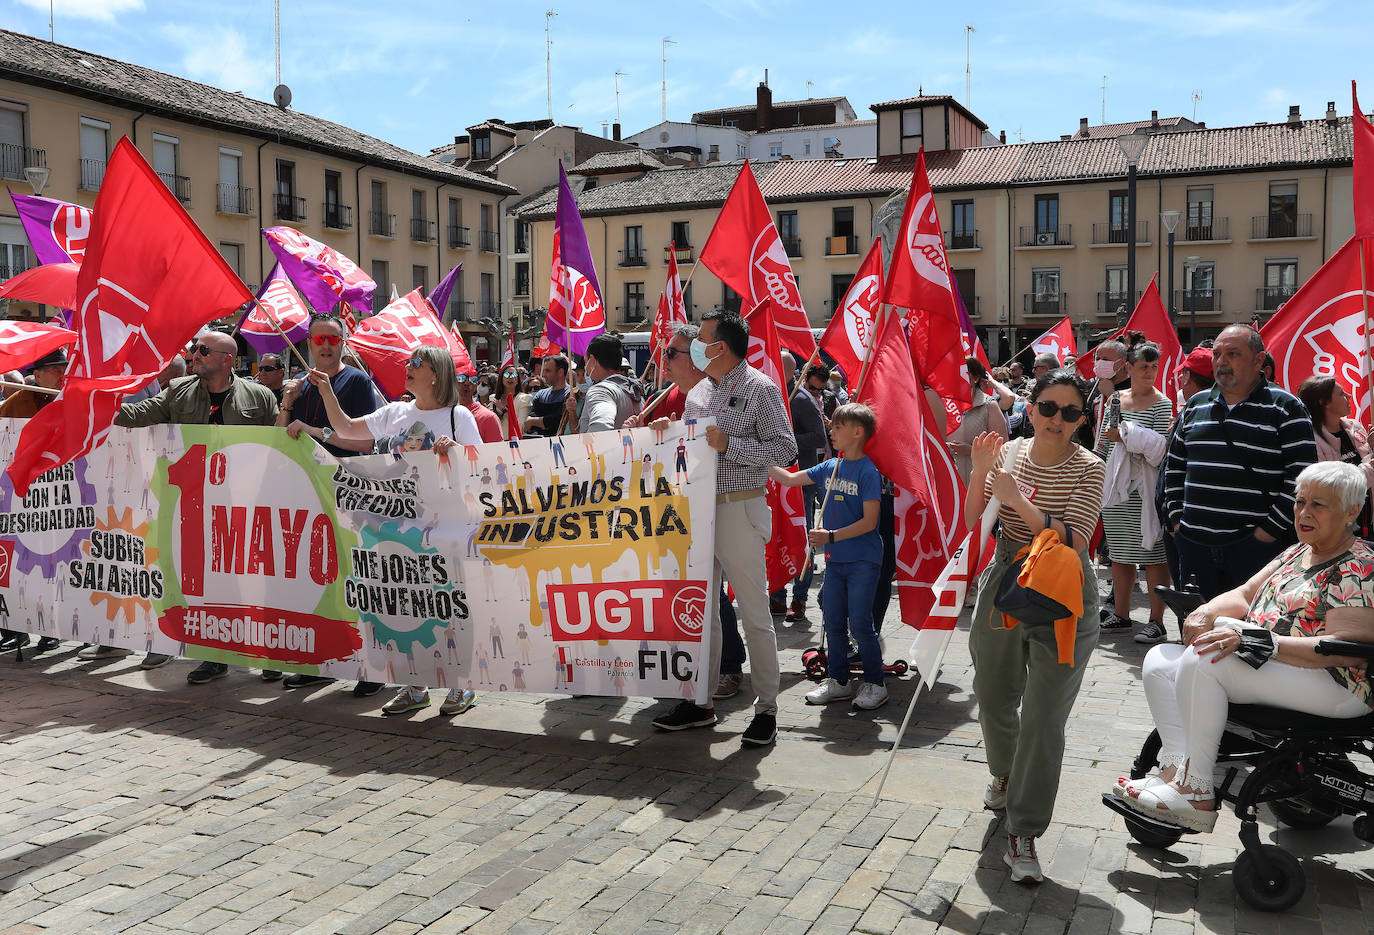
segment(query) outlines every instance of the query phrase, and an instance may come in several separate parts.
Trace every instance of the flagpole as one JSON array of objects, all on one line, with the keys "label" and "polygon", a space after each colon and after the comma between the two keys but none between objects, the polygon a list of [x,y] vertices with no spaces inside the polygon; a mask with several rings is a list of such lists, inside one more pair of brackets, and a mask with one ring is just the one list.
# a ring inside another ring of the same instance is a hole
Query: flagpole
[{"label": "flagpole", "polygon": [[1371,401],[1374,401],[1374,361],[1371,361],[1371,349],[1374,337],[1371,333],[1371,322],[1369,302],[1369,297],[1366,284],[1366,251],[1370,238],[1360,238],[1360,258],[1361,292],[1363,313],[1366,335],[1366,361],[1367,379],[1371,395]]},{"label": "flagpole", "polygon": [[56,396],[60,394],[61,389],[54,389],[21,383],[17,384],[12,382],[0,380],[0,389],[13,390],[25,390],[47,395]]},{"label": "flagpole", "polygon": [[303,369],[308,370],[313,368],[305,361],[283,330],[274,312],[267,306],[262,304],[255,296],[251,302],[262,310],[267,318]]}]

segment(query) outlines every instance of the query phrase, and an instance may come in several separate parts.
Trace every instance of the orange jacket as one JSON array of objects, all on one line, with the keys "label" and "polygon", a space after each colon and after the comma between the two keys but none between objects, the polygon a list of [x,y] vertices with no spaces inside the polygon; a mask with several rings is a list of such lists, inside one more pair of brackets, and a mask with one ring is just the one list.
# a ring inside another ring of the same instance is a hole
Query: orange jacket
[{"label": "orange jacket", "polygon": [[[1072,616],[1056,620],[1054,624],[1059,663],[1074,666],[1073,649],[1076,636],[1077,620],[1083,616],[1082,594],[1085,581],[1079,554],[1069,546],[1062,544],[1056,532],[1048,528],[1038,534],[1030,545],[1019,550],[1015,556],[1016,560],[1025,559],[1017,579],[1018,584],[1051,598],[1069,609]],[[1020,622],[1002,613],[1003,628],[1013,629]]]}]

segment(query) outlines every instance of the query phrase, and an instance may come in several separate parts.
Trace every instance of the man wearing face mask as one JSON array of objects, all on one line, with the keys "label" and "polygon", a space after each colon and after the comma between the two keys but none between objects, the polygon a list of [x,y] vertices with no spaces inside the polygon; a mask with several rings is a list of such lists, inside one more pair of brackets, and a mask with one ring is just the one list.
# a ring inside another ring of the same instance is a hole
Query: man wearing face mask
[{"label": "man wearing face mask", "polygon": [[614,336],[603,334],[597,336],[589,343],[585,360],[586,373],[591,385],[586,391],[578,427],[580,434],[621,428],[626,419],[638,412],[641,402],[632,381],[618,371],[622,357],[621,341]]},{"label": "man wearing face mask", "polygon": [[1098,346],[1095,353],[1093,372],[1095,378],[1090,393],[1087,409],[1089,417],[1078,430],[1077,437],[1079,443],[1090,450],[1096,450],[1100,442],[1100,432],[1105,402],[1117,391],[1130,387],[1130,377],[1126,370],[1126,345],[1120,340],[1107,340]]},{"label": "man wearing face mask", "polygon": [[[796,459],[797,449],[782,394],[770,378],[747,364],[749,327],[737,313],[716,310],[703,317],[700,336],[691,343],[692,364],[709,376],[689,391],[684,417],[715,420],[706,430],[705,439],[718,454],[716,526],[711,594],[716,593],[723,575],[735,589],[756,694],[755,715],[740,740],[747,746],[766,746],[775,742],[779,668],[776,639],[768,606],[764,548],[771,535],[771,514],[764,491],[769,466],[790,466]],[[652,722],[662,731],[714,726],[717,720],[714,709],[684,701]],[[718,607],[710,601],[711,655],[708,685],[718,685],[721,671],[721,626]]]}]

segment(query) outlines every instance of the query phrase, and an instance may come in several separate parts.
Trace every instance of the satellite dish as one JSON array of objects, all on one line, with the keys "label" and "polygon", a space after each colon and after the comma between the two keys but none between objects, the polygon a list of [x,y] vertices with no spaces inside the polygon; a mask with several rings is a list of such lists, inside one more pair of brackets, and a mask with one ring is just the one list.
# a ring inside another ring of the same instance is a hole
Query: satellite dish
[{"label": "satellite dish", "polygon": [[659,139],[661,143],[667,143],[670,138],[668,131],[661,131],[659,135]]},{"label": "satellite dish", "polygon": [[289,87],[284,84],[280,84],[274,89],[273,96],[276,105],[285,110],[291,103],[292,99],[292,95]]}]

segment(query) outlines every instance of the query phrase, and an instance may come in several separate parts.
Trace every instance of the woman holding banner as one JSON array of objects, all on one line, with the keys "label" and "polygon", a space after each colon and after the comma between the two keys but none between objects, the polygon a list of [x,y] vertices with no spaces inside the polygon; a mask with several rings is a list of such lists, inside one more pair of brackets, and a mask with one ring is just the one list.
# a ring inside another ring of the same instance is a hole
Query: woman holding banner
[{"label": "woman holding banner", "polygon": [[[1004,443],[1003,436],[986,431],[972,443],[972,474],[965,501],[967,523],[976,530],[986,506],[993,497],[1001,502],[995,555],[979,582],[969,641],[974,668],[974,687],[992,780],[984,796],[985,808],[1005,810],[1009,842],[1005,859],[1014,882],[1042,881],[1034,840],[1045,832],[1051,818],[1060,777],[1065,740],[1065,726],[1098,636],[1096,577],[1086,551],[1099,517],[1104,477],[1103,461],[1075,443],[1075,433],[1084,421],[1088,393],[1083,381],[1070,369],[1042,375],[1030,396],[1034,439]],[[994,601],[1003,579],[1015,565],[1015,555],[1048,528],[1077,553],[1079,566],[1063,576],[1064,591],[1081,587],[1082,615],[1069,626],[1021,624],[995,610]]]},{"label": "woman holding banner", "polygon": [[[388,440],[390,451],[431,450],[442,458],[455,446],[474,446],[482,444],[475,419],[459,398],[455,364],[447,348],[422,346],[415,349],[406,365],[405,388],[413,400],[393,402],[361,417],[350,417],[342,410],[328,375],[313,368],[308,375],[309,382],[317,388],[325,405],[333,431],[343,443]],[[384,714],[403,713],[428,706],[430,702],[426,686],[408,685],[381,709]],[[471,691],[452,688],[440,710],[446,714],[461,713],[471,705],[474,696]]]}]

